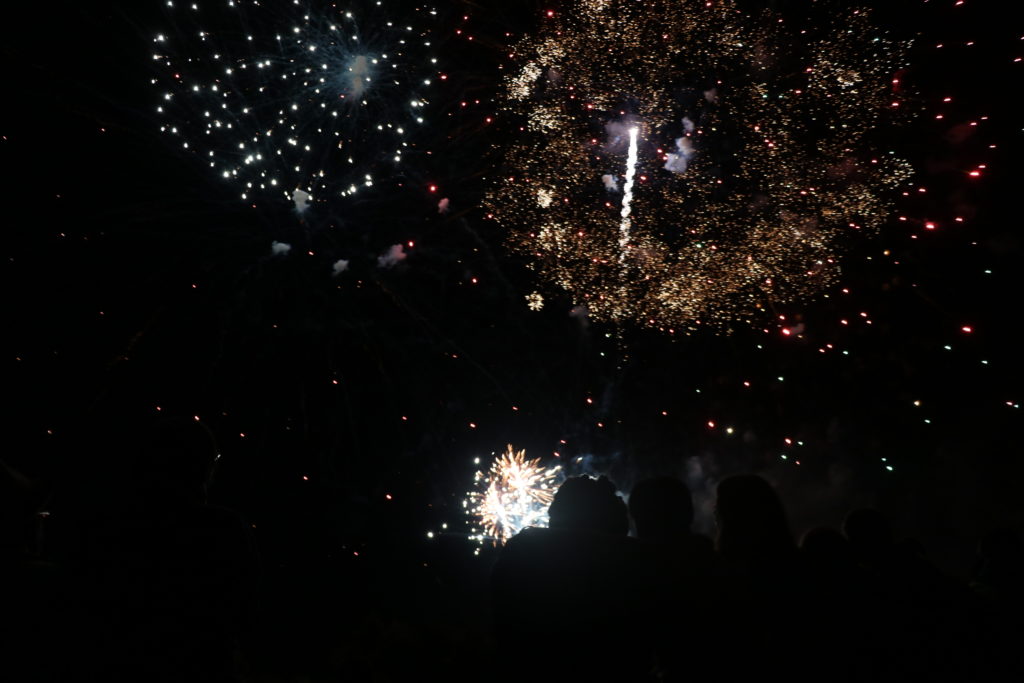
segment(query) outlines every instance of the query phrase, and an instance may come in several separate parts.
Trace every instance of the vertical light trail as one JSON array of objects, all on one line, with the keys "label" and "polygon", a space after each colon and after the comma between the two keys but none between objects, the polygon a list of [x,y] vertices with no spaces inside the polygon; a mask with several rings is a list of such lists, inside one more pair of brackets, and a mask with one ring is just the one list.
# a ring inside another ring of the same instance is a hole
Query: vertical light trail
[{"label": "vertical light trail", "polygon": [[620,247],[620,253],[619,258],[620,262],[625,260],[625,247],[629,244],[631,225],[630,215],[631,211],[632,191],[637,161],[637,144],[638,128],[632,126],[629,130],[630,140],[627,162],[627,169],[624,186],[624,194],[622,202],[619,243]]}]

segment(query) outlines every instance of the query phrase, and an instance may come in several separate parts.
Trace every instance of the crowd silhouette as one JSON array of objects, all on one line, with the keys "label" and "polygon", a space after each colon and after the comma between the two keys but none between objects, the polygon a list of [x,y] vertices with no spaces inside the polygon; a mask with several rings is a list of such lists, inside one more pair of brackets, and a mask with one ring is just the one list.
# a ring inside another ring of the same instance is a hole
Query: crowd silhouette
[{"label": "crowd silhouette", "polygon": [[[658,682],[771,680],[875,682],[1024,680],[1021,644],[1024,640],[1024,544],[1014,528],[995,529],[980,540],[972,576],[957,580],[936,569],[919,543],[897,537],[888,518],[877,509],[853,509],[840,528],[819,527],[795,540],[783,502],[768,480],[754,474],[733,475],[717,483],[714,539],[692,531],[695,504],[685,483],[666,475],[638,482],[625,500],[608,478],[572,477],[560,486],[549,509],[549,527],[523,529],[496,553],[487,586],[476,598],[491,628],[467,623],[464,633],[439,638],[427,631],[369,611],[341,617],[354,625],[345,641],[330,646],[338,663],[332,676],[274,675],[255,666],[261,569],[250,529],[238,513],[207,503],[206,491],[219,459],[211,432],[193,419],[163,418],[132,429],[119,428],[100,482],[66,487],[56,496],[0,461],[0,551],[8,584],[3,681],[406,681],[419,665],[400,660],[431,651],[449,667],[445,680]],[[460,647],[478,650],[464,661],[489,661],[485,670],[456,670]]]},{"label": "crowd silhouette", "polygon": [[[814,528],[795,543],[782,501],[765,478],[749,474],[727,477],[717,486],[715,512],[718,533],[714,541],[691,532],[694,505],[685,483],[667,476],[639,482],[630,493],[628,511],[608,479],[573,478],[565,482],[550,506],[550,529],[527,529],[511,539],[501,553],[493,575],[493,619],[499,651],[529,633],[534,646],[551,651],[550,665],[539,666],[536,657],[508,658],[504,680],[595,681],[785,680],[790,681],[1021,681],[1020,647],[1024,626],[1021,616],[1022,546],[1019,534],[1005,529],[986,536],[979,545],[978,566],[970,583],[957,581],[936,570],[915,541],[896,541],[887,517],[873,508],[851,511],[840,529]],[[631,516],[636,536],[626,536]]]}]

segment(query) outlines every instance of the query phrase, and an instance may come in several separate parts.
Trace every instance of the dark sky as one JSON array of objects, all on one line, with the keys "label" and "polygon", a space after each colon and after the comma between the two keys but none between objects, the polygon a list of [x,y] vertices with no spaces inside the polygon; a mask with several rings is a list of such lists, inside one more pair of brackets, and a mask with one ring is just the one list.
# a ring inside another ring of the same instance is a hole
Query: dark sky
[{"label": "dark sky", "polygon": [[[485,3],[444,4],[437,50],[446,80],[434,97],[430,133],[421,139],[422,164],[346,212],[344,237],[328,239],[297,221],[287,205],[250,207],[191,155],[179,153],[159,134],[150,41],[168,22],[156,3],[36,3],[5,11],[0,153],[4,167],[7,407],[5,460],[48,482],[66,482],[86,470],[103,468],[104,454],[82,436],[97,421],[162,411],[200,416],[219,437],[224,465],[212,496],[252,519],[267,555],[416,564],[432,552],[426,530],[465,530],[460,503],[475,470],[472,461],[513,444],[535,456],[576,462],[575,471],[608,472],[625,492],[638,477],[669,472],[685,476],[703,501],[721,476],[748,469],[766,474],[784,494],[797,530],[837,522],[851,506],[873,504],[891,512],[902,527],[953,557],[988,525],[1024,522],[1019,498],[1021,365],[1016,332],[1020,307],[1018,202],[1021,117],[1010,104],[1020,84],[1021,26],[989,3],[904,2],[877,17],[898,35],[917,36],[907,80],[917,91],[923,114],[898,140],[917,169],[912,187],[878,237],[851,246],[840,285],[815,300],[784,308],[790,325],[803,324],[803,334],[786,336],[776,321],[725,336],[672,337],[651,331],[606,328],[568,315],[572,302],[549,289],[543,312],[528,311],[523,297],[538,287],[522,262],[506,253],[500,228],[484,220],[478,204],[514,126],[488,123],[508,42],[535,23],[540,9],[490,11]],[[345,281],[322,276],[340,247],[372,256],[408,240],[416,245],[397,268],[356,267]],[[294,245],[288,258],[269,258],[275,239]],[[806,12],[806,3],[772,3],[783,12]],[[469,543],[455,532],[441,541],[458,548]],[[451,199],[451,213],[437,214],[441,196]]]}]

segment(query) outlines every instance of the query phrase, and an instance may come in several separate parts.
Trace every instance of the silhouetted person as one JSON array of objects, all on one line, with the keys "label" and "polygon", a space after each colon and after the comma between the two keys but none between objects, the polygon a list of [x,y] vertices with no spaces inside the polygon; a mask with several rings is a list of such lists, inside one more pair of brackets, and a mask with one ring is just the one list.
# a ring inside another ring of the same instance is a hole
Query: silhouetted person
[{"label": "silhouetted person", "polygon": [[633,617],[638,601],[634,595],[637,564],[635,544],[628,537],[628,518],[625,504],[616,494],[614,485],[605,478],[576,477],[568,480],[559,488],[549,509],[550,528],[527,528],[511,539],[501,551],[492,576],[493,618],[497,649],[504,653],[502,667],[505,680],[561,681],[643,681],[651,665],[644,638],[636,633]]},{"label": "silhouetted person", "polygon": [[877,600],[877,587],[873,579],[860,566],[851,544],[842,533],[832,528],[820,527],[807,532],[801,540],[800,550],[807,573],[810,602],[809,614],[819,637],[814,639],[819,654],[817,665],[832,672],[829,680],[870,682],[883,679],[876,664],[881,657],[878,650],[892,645],[878,640],[878,621],[881,610]]},{"label": "silhouetted person", "polygon": [[890,520],[884,513],[873,509],[858,509],[848,514],[843,529],[859,563],[873,581],[873,602],[870,597],[864,603],[872,604],[876,611],[870,640],[872,644],[867,653],[874,680],[902,680],[925,677],[934,681],[980,680],[982,674],[978,657],[982,627],[981,605],[963,584],[944,575],[925,557],[923,545],[911,539],[897,542]]},{"label": "silhouetted person", "polygon": [[796,548],[781,500],[768,482],[756,475],[735,475],[725,479],[718,485],[715,511],[718,528],[717,549],[724,559],[739,568],[768,572],[783,571],[791,567],[796,556]]},{"label": "silhouetted person", "polygon": [[[727,586],[715,626],[724,639],[721,676],[727,680],[753,676],[771,679],[780,675],[783,680],[808,680],[812,671],[820,677],[820,654],[810,610],[810,592],[805,571],[791,533],[787,516],[779,496],[767,481],[756,475],[736,475],[724,479],[717,487],[715,515],[718,526],[717,549],[725,566]],[[793,651],[799,633],[799,656]]]},{"label": "silhouetted person", "polygon": [[644,600],[637,628],[653,634],[660,680],[669,681],[704,678],[713,674],[711,650],[719,641],[708,629],[707,624],[722,585],[711,540],[690,530],[694,513],[691,493],[685,483],[673,477],[663,476],[640,481],[631,492],[628,505],[634,524],[643,562],[638,580],[643,583],[638,592]]},{"label": "silhouetted person", "polygon": [[560,486],[553,499],[548,511],[550,529],[601,535],[609,537],[625,537],[630,529],[626,505],[617,494],[614,485],[610,480],[603,476],[597,479],[585,476],[569,478]]},{"label": "silhouetted person", "polygon": [[837,609],[847,613],[859,604],[873,588],[873,583],[859,565],[850,542],[841,532],[829,527],[820,527],[808,531],[801,540],[800,551],[804,561],[804,565],[819,593],[820,598],[836,605]]},{"label": "silhouetted person", "polygon": [[829,527],[819,527],[806,532],[801,540],[800,548],[806,557],[812,560],[815,565],[829,570],[846,568],[856,563],[848,540],[841,532]]},{"label": "silhouetted person", "polygon": [[663,476],[643,480],[634,486],[629,499],[629,512],[633,520],[638,538],[656,542],[671,542],[690,536],[694,513],[691,493],[685,483],[673,477]]},{"label": "silhouetted person", "polygon": [[851,511],[845,519],[843,529],[844,533],[860,562],[869,567],[876,567],[887,562],[893,550],[894,536],[888,517],[876,510],[868,508]]},{"label": "silhouetted person", "polygon": [[237,644],[250,620],[255,586],[255,553],[247,527],[235,512],[206,504],[206,491],[218,456],[211,432],[202,424],[188,418],[164,418],[122,435],[120,490],[107,491],[87,517],[80,547],[73,552],[71,561],[76,580],[73,589],[82,604],[81,622],[85,680],[180,681],[233,681]]}]

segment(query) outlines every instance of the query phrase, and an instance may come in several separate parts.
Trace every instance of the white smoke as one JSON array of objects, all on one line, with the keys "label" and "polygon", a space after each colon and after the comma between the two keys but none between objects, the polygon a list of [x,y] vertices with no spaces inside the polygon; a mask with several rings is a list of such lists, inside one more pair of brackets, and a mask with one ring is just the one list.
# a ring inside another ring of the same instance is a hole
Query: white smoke
[{"label": "white smoke", "polygon": [[332,276],[335,277],[349,269],[349,261],[345,259],[339,259],[333,264],[332,269]]},{"label": "white smoke", "polygon": [[630,138],[630,130],[637,125],[634,123],[619,121],[612,121],[605,124],[606,140],[603,146],[605,152],[615,154],[625,152],[629,146]]},{"label": "white smoke", "polygon": [[369,61],[366,56],[359,55],[355,58],[349,68],[349,92],[353,98],[358,99],[362,97],[370,80],[370,75],[371,67]]},{"label": "white smoke", "polygon": [[572,307],[569,312],[569,317],[577,320],[581,327],[586,329],[589,325],[589,309],[585,304],[581,304]]},{"label": "white smoke", "polygon": [[675,140],[677,152],[667,154],[667,159],[664,168],[669,171],[674,173],[681,174],[686,171],[690,160],[696,153],[696,149],[689,137],[683,136]]},{"label": "white smoke", "polygon": [[296,188],[291,198],[294,203],[297,212],[301,213],[307,210],[309,201],[312,199],[312,195],[304,190]]},{"label": "white smoke", "polygon": [[407,257],[402,244],[395,244],[390,247],[388,251],[377,258],[378,267],[385,268],[390,268],[401,262]]},{"label": "white smoke", "polygon": [[616,192],[619,190],[617,177],[611,174],[610,174],[602,175],[602,181],[606,190],[612,192]]},{"label": "white smoke", "polygon": [[287,255],[292,248],[290,244],[282,242],[277,241],[273,241],[271,247],[272,256],[280,256]]}]

